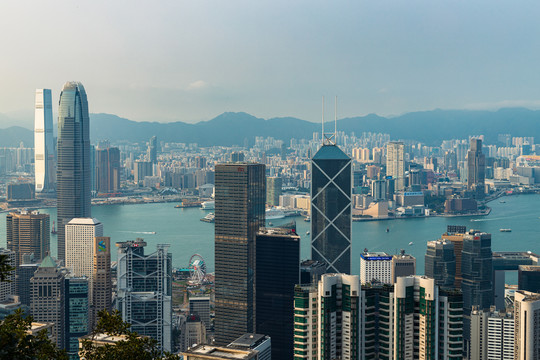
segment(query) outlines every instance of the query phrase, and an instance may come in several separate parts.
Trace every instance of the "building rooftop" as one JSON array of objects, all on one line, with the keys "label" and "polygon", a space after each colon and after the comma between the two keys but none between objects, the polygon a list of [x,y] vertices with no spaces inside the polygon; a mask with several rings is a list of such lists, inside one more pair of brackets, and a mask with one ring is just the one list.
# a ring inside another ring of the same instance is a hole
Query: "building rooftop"
[{"label": "building rooftop", "polygon": [[528,302],[526,301],[535,302],[540,300],[540,295],[539,293],[535,293],[523,290],[518,290],[514,293],[518,293],[524,296],[523,300],[521,301]]},{"label": "building rooftop", "polygon": [[185,359],[207,359],[240,360],[244,360],[257,359],[258,351],[251,350],[247,351],[223,347],[219,347],[208,345],[198,345],[182,353]]},{"label": "building rooftop", "polygon": [[299,239],[301,237],[295,233],[292,229],[282,228],[260,228],[258,234],[262,235],[271,236],[286,236],[295,237]]},{"label": "building rooftop", "polygon": [[384,252],[365,252],[361,254],[360,253],[360,257],[363,259],[370,260],[391,260],[392,258],[393,257]]},{"label": "building rooftop", "polygon": [[246,333],[235,340],[230,344],[226,347],[232,347],[251,348],[251,349],[256,347],[269,338],[268,336],[260,334],[250,333]]},{"label": "building rooftop", "polygon": [[522,271],[529,271],[540,272],[540,266],[536,265],[519,265],[519,270]]},{"label": "building rooftop", "polygon": [[70,220],[68,224],[69,225],[96,225],[100,224],[100,221],[95,218],[75,218],[71,220]]},{"label": "building rooftop", "polygon": [[103,333],[98,333],[100,334],[93,335],[91,334],[80,337],[79,340],[88,340],[99,343],[104,344],[102,345],[109,344],[114,344],[119,341],[123,341],[127,339],[127,335],[111,335]]},{"label": "building rooftop", "polygon": [[348,156],[336,145],[323,145],[313,157],[313,160],[350,160],[349,156]]},{"label": "building rooftop", "polygon": [[41,268],[56,268],[57,266],[56,262],[54,261],[50,255],[47,255],[42,261],[40,267]]}]

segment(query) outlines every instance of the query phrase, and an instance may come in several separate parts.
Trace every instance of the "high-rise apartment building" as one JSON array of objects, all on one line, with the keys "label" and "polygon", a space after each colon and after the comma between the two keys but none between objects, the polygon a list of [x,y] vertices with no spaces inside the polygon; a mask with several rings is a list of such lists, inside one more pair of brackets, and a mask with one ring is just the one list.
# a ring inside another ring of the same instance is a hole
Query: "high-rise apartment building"
[{"label": "high-rise apartment building", "polygon": [[476,196],[482,196],[485,192],[485,175],[486,161],[485,156],[482,152],[482,139],[470,139],[470,148],[467,153],[467,186],[468,190],[476,192]]},{"label": "high-rise apartment building", "polygon": [[35,98],[35,112],[34,135],[35,181],[35,193],[52,192],[55,190],[56,177],[55,158],[55,149],[53,135],[52,102],[51,89],[36,89]]},{"label": "high-rise apartment building", "polygon": [[58,267],[56,263],[50,256],[46,256],[37,270],[31,280],[31,298],[30,313],[33,317],[34,321],[44,323],[54,323],[52,330],[53,340],[59,348],[64,348],[65,318],[65,287],[64,274]]},{"label": "high-rise apartment building", "polygon": [[265,165],[250,163],[230,163],[216,165],[215,170],[215,323],[216,345],[226,345],[245,333],[254,332],[256,327],[256,295],[255,291],[256,281],[256,250],[255,246],[256,234],[265,223],[265,202],[266,192]]},{"label": "high-rise apartment building", "polygon": [[131,330],[141,335],[149,336],[157,340],[161,349],[170,352],[172,347],[172,256],[168,251],[168,245],[158,244],[157,251],[145,256],[144,249],[147,243],[140,239],[136,240],[116,243],[118,250],[117,285],[117,308],[120,312],[123,320],[131,324]]},{"label": "high-rise apartment building", "polygon": [[327,272],[351,274],[351,217],[352,205],[351,201],[352,177],[351,159],[336,145],[330,143],[322,146],[312,159],[311,164],[312,176],[311,199],[311,259],[327,263]]},{"label": "high-rise apartment building", "polygon": [[64,292],[65,290],[64,299],[65,308],[64,310],[65,322],[64,330],[65,348],[71,359],[78,359],[79,347],[79,338],[88,334],[91,330],[89,326],[90,322],[89,315],[89,280],[85,277],[74,277],[68,274],[65,278]]},{"label": "high-rise apartment building", "polygon": [[144,179],[144,178],[148,176],[152,176],[153,172],[153,165],[151,162],[147,161],[140,161],[140,160],[135,162],[134,167],[134,182],[137,184],[141,183]]},{"label": "high-rise apartment building", "polygon": [[521,290],[515,291],[514,304],[515,334],[514,351],[514,359],[521,360],[538,359],[540,355],[540,294]]},{"label": "high-rise apartment building", "polygon": [[461,294],[457,292],[447,293],[440,291],[434,280],[423,276],[399,277],[394,287],[393,312],[393,359],[462,359],[462,331],[463,327],[462,318]]},{"label": "high-rise apartment building", "polygon": [[405,161],[404,144],[401,142],[390,142],[387,144],[386,167],[386,175],[391,177],[395,180],[394,184],[395,188],[395,191],[401,191],[405,189]]},{"label": "high-rise apartment building", "polygon": [[66,246],[65,263],[66,267],[70,269],[73,275],[78,277],[85,276],[89,281],[89,290],[90,304],[92,304],[94,264],[94,237],[103,237],[103,224],[98,220],[94,218],[74,218],[65,226]]},{"label": "high-rise apartment building", "polygon": [[462,265],[461,267],[463,280],[460,286],[463,292],[464,332],[464,337],[466,349],[468,349],[470,344],[470,315],[473,306],[477,306],[481,310],[489,310],[494,301],[493,288],[493,273],[491,243],[491,234],[484,233],[471,230],[463,236]]},{"label": "high-rise apartment building", "polygon": [[110,237],[93,237],[93,270],[92,275],[91,294],[89,297],[91,300],[91,312],[90,321],[92,330],[97,321],[99,311],[106,309],[109,313],[112,309],[112,288],[111,265]]},{"label": "high-rise apartment building", "polygon": [[382,252],[366,252],[361,254],[360,255],[360,278],[361,284],[380,282],[386,284],[392,284],[392,256]]},{"label": "high-rise apartment building", "polygon": [[276,228],[272,229],[265,228],[258,231],[256,239],[256,333],[270,335],[272,342],[272,358],[279,359],[293,359],[293,314],[294,288],[300,279],[300,238],[294,230]]},{"label": "high-rise apartment building", "polygon": [[471,329],[470,328],[471,337],[469,354],[468,358],[471,360],[514,360],[515,327],[514,314],[513,309],[510,311],[497,311],[493,306],[488,310],[483,310],[473,307],[470,317]]},{"label": "high-rise apartment building", "polygon": [[95,153],[95,186],[98,193],[111,193],[118,192],[120,188],[120,152],[118,148],[112,147],[108,147],[104,149],[98,148]]},{"label": "high-rise apartment building", "polygon": [[57,164],[57,196],[58,258],[63,261],[65,257],[65,226],[71,219],[90,217],[91,213],[91,181],[89,112],[86,93],[82,84],[78,82],[66,82],[60,95],[58,115]]},{"label": "high-rise apartment building", "polygon": [[279,206],[279,197],[282,193],[282,179],[279,177],[269,177],[266,179],[267,183],[267,196],[266,194],[267,203],[271,206]]},{"label": "high-rise apartment building", "polygon": [[455,259],[454,246],[452,242],[445,240],[427,241],[427,249],[425,257],[425,274],[426,276],[434,279],[436,284],[440,287],[447,287],[445,288],[453,287],[455,282],[455,273],[456,263]]},{"label": "high-rise apartment building", "polygon": [[15,265],[18,266],[23,263],[23,256],[33,254],[33,258],[38,262],[44,258],[50,250],[50,218],[48,214],[41,214],[37,211],[29,211],[24,210],[11,212],[6,216],[7,248],[15,252]]},{"label": "high-rise apartment building", "polygon": [[355,275],[337,274],[324,274],[317,285],[296,286],[295,290],[294,307],[294,324],[295,328],[294,341],[294,360],[305,359],[341,359],[346,360],[359,359],[362,353],[363,339],[361,331],[362,321],[362,295],[359,278]]}]

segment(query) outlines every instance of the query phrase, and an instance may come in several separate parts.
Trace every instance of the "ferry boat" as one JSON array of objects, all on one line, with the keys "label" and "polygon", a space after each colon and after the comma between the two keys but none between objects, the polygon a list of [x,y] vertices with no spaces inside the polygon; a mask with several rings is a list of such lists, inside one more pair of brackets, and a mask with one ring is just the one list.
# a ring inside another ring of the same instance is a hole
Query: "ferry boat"
[{"label": "ferry boat", "polygon": [[208,201],[202,202],[201,207],[202,209],[207,210],[211,210],[215,209],[215,201],[213,200]]},{"label": "ferry boat", "polygon": [[410,241],[408,245],[411,246],[414,244],[412,241],[411,242]]},{"label": "ferry boat", "polygon": [[215,215],[214,213],[210,213],[205,216],[205,217],[200,219],[200,221],[204,222],[213,223],[215,222]]},{"label": "ferry boat", "polygon": [[306,216],[306,218],[305,216],[303,220],[306,222],[310,222],[310,216]]},{"label": "ferry boat", "polygon": [[280,219],[285,218],[286,214],[280,209],[274,208],[270,208],[272,209],[267,209],[265,213],[266,220]]},{"label": "ferry boat", "polygon": [[509,229],[500,229],[500,232],[510,232],[513,230]]}]

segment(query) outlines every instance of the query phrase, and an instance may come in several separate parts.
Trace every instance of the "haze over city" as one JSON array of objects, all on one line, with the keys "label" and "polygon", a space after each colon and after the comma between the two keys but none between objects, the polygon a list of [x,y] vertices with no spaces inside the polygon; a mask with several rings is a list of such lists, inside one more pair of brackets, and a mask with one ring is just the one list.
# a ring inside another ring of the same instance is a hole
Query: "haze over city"
[{"label": "haze over city", "polygon": [[539,3],[532,1],[515,2],[467,1],[438,2],[426,1],[329,2],[317,1],[271,1],[255,2],[234,0],[229,2],[209,1],[202,2],[168,1],[159,3],[94,1],[90,2],[58,1],[53,5],[39,1],[5,2],[0,6],[0,30],[4,57],[0,57],[0,128],[22,123],[32,124],[34,88],[53,88],[53,103],[57,103],[62,84],[67,80],[83,81],[90,95],[92,113],[110,113],[138,121],[175,121],[194,122],[210,119],[225,111],[244,111],[263,118],[292,116],[311,121],[320,119],[320,95],[339,96],[339,117],[369,114],[390,115],[437,108],[452,109],[494,109],[511,106],[522,106],[535,109],[540,106],[538,23]]}]

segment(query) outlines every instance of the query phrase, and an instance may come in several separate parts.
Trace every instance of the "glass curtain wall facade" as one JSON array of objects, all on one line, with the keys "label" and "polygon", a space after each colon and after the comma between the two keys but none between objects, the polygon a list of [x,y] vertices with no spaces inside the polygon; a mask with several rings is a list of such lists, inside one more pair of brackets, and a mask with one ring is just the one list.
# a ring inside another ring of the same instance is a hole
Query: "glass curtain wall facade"
[{"label": "glass curtain wall facade", "polygon": [[87,97],[83,85],[78,82],[66,82],[60,95],[58,118],[58,129],[57,152],[58,157],[57,172],[57,197],[58,257],[61,261],[65,259],[65,227],[71,219],[78,218],[91,217],[91,177],[89,126],[89,117]]},{"label": "glass curtain wall facade", "polygon": [[351,180],[352,176],[351,169],[351,159],[335,145],[323,145],[312,159],[311,218],[312,237],[311,242],[311,259],[327,263],[327,272],[351,274]]},{"label": "glass curtain wall facade", "polygon": [[25,255],[32,257],[37,262],[41,261],[47,254],[50,250],[50,219],[49,214],[41,214],[37,211],[28,211],[25,210],[21,211],[10,212],[6,217],[6,226],[7,248],[15,252],[16,255],[15,262],[16,267],[24,263],[23,259]]},{"label": "glass curtain wall facade", "polygon": [[473,306],[477,306],[479,310],[489,310],[494,301],[493,290],[493,272],[491,242],[491,234],[477,232],[470,230],[463,238],[462,263],[462,279],[461,288],[463,293],[464,331],[464,337],[467,350],[470,337],[470,316]]},{"label": "glass curtain wall facade", "polygon": [[86,335],[90,332],[89,325],[89,301],[88,297],[89,293],[88,279],[84,277],[67,277],[65,280],[65,307],[64,311],[65,317],[65,348],[68,353],[70,359],[79,359],[79,338]]},{"label": "glass curtain wall facade", "polygon": [[293,305],[295,285],[299,282],[300,272],[300,238],[294,230],[278,229],[264,229],[257,234],[256,243],[256,285],[256,316],[257,322],[256,333],[270,335],[272,346],[272,359],[293,359]]},{"label": "glass curtain wall facade", "polygon": [[259,164],[237,163],[217,164],[215,170],[215,324],[216,344],[225,346],[245,333],[254,333],[256,326],[256,279],[256,263],[255,240],[259,228],[265,225],[266,182],[265,177],[265,165]]},{"label": "glass curtain wall facade", "polygon": [[146,243],[141,238],[137,240],[117,243],[118,251],[117,309],[121,312],[122,319],[131,324],[131,330],[141,335],[149,336],[157,340],[161,350],[172,352],[172,256],[168,251],[169,245],[157,244],[157,251],[145,256],[144,249]]},{"label": "glass curtain wall facade", "polygon": [[55,188],[56,175],[55,172],[55,149],[53,135],[52,102],[51,89],[36,89],[35,102],[34,146],[35,168],[35,193],[48,192],[53,192]]},{"label": "glass curtain wall facade", "polygon": [[429,241],[427,244],[427,249],[425,257],[425,275],[435,280],[436,285],[443,287],[453,287],[455,282],[456,262],[453,243],[446,240],[439,240],[435,241]]}]

